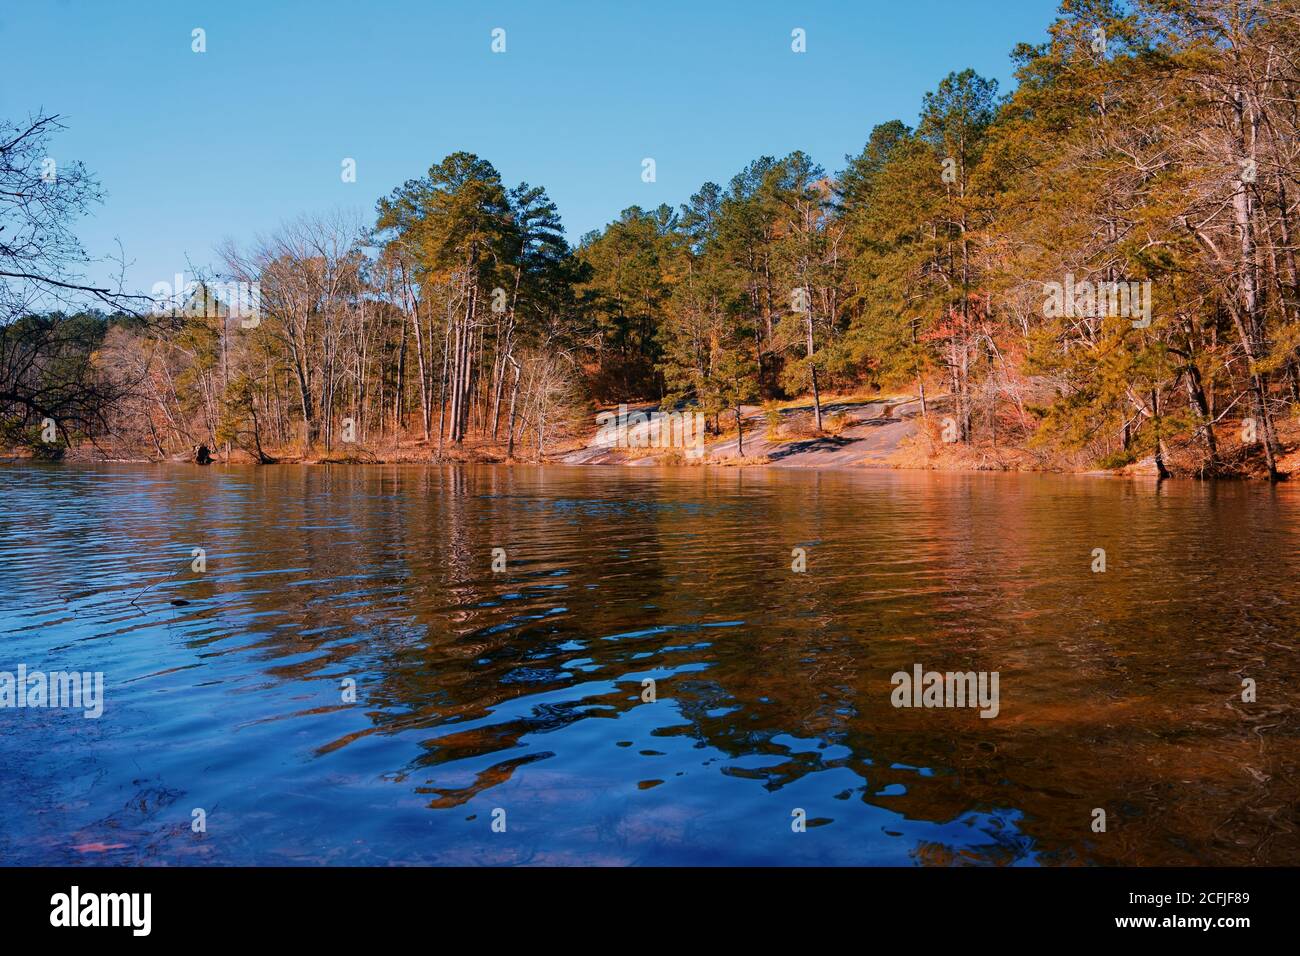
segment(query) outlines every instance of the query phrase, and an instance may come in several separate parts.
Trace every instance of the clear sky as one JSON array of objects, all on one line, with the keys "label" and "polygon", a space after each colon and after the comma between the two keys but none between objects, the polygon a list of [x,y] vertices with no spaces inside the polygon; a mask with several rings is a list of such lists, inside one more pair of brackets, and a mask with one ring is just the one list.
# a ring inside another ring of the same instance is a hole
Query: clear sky
[{"label": "clear sky", "polygon": [[[128,285],[145,290],[192,263],[205,266],[224,237],[243,243],[289,217],[341,207],[372,215],[376,199],[455,149],[474,152],[493,162],[509,185],[522,180],[545,187],[558,204],[572,242],[632,205],[680,204],[706,180],[724,184],[752,158],[803,149],[832,173],[862,147],[873,125],[896,117],[913,124],[924,93],[949,72],[968,67],[1010,83],[1010,50],[1020,41],[1042,42],[1058,0],[716,0],[473,2],[466,0],[230,0],[203,2],[124,0],[5,0],[0,7],[0,115],[15,121],[38,109],[59,113],[69,128],[54,141],[54,158],[83,160],[105,187],[109,199],[77,230],[91,255],[125,247]],[[207,53],[192,53],[191,30],[206,30]],[[807,53],[791,52],[791,30],[805,29]],[[356,159],[357,182],[341,181],[341,162]],[[656,160],[657,182],[641,181],[644,157]],[[493,54],[491,31],[506,30],[506,53]]]}]

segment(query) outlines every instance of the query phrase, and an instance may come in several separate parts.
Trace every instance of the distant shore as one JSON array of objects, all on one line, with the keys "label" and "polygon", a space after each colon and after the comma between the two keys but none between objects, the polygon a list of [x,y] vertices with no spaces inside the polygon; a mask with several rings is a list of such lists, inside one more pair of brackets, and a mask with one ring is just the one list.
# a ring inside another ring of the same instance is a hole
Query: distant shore
[{"label": "distant shore", "polygon": [[[809,405],[793,404],[778,411],[742,405],[743,444],[723,417],[721,434],[712,435],[701,446],[686,449],[657,441],[642,424],[630,429],[620,443],[603,442],[598,434],[565,438],[539,457],[534,449],[520,449],[512,459],[503,444],[435,445],[414,441],[377,449],[359,443],[308,456],[296,451],[269,451],[264,465],[436,464],[500,464],[635,467],[823,469],[859,469],[964,472],[1012,472],[1142,478],[1159,478],[1159,469],[1150,455],[1114,468],[1014,445],[966,444],[942,441],[943,399],[931,403],[925,416],[919,399],[909,395],[867,400],[856,398],[825,401],[822,406],[822,428],[817,428]],[[100,462],[196,464],[185,456],[116,455],[109,449],[82,446],[58,459],[71,462]],[[1166,464],[1171,477],[1264,478],[1267,472],[1250,461],[1249,449],[1238,449],[1231,469],[1213,476],[1197,476],[1174,455]],[[228,457],[223,447],[212,452],[213,464],[260,464],[255,456],[237,449]],[[1300,443],[1292,442],[1282,463],[1287,474],[1300,469]],[[0,453],[0,463],[37,460],[29,449],[11,449]],[[640,415],[648,414],[655,406],[636,406]]]}]

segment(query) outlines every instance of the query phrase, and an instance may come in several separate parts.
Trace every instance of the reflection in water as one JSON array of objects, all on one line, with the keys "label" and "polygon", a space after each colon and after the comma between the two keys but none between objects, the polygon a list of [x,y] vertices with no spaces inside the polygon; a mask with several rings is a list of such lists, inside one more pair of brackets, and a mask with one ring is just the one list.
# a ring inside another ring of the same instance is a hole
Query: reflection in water
[{"label": "reflection in water", "polygon": [[[0,469],[0,666],[105,671],[108,703],[99,721],[64,710],[0,709],[0,863],[218,863],[1065,864],[1298,863],[1296,611],[1289,602],[1297,576],[1297,489],[1242,484],[1148,483],[1024,476],[572,468],[33,466]],[[931,670],[1000,672],[1000,715],[984,721],[975,710],[894,709],[889,677],[918,663]],[[808,573],[790,571],[794,547],[807,548]],[[1244,677],[1258,682],[1258,702],[1241,702]],[[206,549],[207,572],[190,571],[191,550]],[[1107,573],[1092,574],[1092,550],[1106,549]],[[191,832],[193,809],[207,811],[207,834]],[[492,548],[507,550],[507,571],[492,573]],[[1107,809],[1107,833],[1090,830],[1096,807]],[[791,832],[793,809],[806,811],[808,832]],[[356,680],[356,704],[343,701],[345,679]],[[505,810],[506,833],[491,831],[496,809]]]}]

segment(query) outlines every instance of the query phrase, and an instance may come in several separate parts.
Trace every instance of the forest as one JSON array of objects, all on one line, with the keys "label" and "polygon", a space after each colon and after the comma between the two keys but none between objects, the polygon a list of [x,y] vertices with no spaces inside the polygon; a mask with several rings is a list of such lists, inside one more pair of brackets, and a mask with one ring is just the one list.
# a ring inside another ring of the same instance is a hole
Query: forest
[{"label": "forest", "polygon": [[[1149,458],[1161,474],[1284,476],[1300,407],[1300,239],[1300,4],[1292,0],[1066,0],[1044,43],[1015,48],[1013,89],[964,69],[939,79],[915,116],[876,124],[859,152],[827,169],[804,152],[758,157],[723,182],[706,182],[680,206],[628,207],[602,229],[568,243],[557,207],[541,185],[506,183],[487,158],[456,151],[390,191],[367,219],[336,212],[306,215],[244,245],[227,244],[197,286],[169,299],[84,284],[73,224],[100,196],[93,174],[73,164],[51,181],[40,166],[58,117],[0,122],[0,446],[26,446],[43,455],[88,444],[111,456],[175,457],[200,444],[245,461],[376,456],[538,460],[594,431],[597,409],[628,401],[703,412],[719,434],[747,407],[803,402],[819,432],[827,396],[888,393],[918,396],[927,427],[941,414],[954,423],[957,446],[1026,448],[1079,467],[1116,468]],[[220,294],[234,282],[258,291],[251,320]]]}]

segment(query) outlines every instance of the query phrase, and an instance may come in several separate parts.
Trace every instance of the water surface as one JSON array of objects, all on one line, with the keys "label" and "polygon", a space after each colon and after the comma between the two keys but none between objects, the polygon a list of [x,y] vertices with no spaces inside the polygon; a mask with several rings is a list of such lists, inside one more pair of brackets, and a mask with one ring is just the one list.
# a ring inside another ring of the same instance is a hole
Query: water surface
[{"label": "water surface", "polygon": [[[1033,476],[680,469],[368,466],[251,468],[0,466],[0,669],[103,671],[108,695],[101,719],[57,709],[0,709],[0,864],[1067,864],[1300,863],[1296,635],[1300,489],[1253,484],[1153,483]],[[890,675],[919,663],[928,670],[999,672],[1001,713],[892,707]],[[806,549],[807,573],[792,572],[792,548]],[[1258,701],[1242,702],[1242,679],[1257,681]],[[206,550],[206,572],[191,571],[192,548]],[[1092,832],[1094,808],[1107,810],[1107,832]],[[494,574],[492,548],[506,549],[506,570]],[[1106,573],[1093,573],[1094,548],[1106,549]],[[194,809],[206,811],[207,833],[192,832]],[[794,811],[805,812],[807,832],[792,832]]]}]

